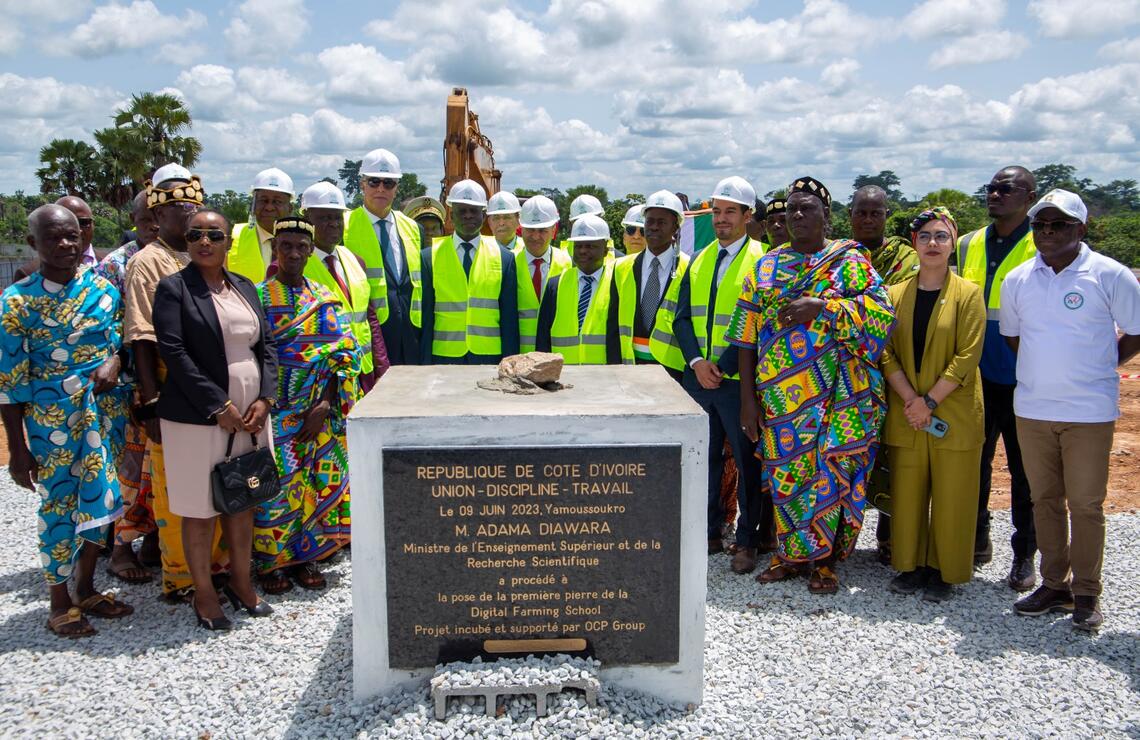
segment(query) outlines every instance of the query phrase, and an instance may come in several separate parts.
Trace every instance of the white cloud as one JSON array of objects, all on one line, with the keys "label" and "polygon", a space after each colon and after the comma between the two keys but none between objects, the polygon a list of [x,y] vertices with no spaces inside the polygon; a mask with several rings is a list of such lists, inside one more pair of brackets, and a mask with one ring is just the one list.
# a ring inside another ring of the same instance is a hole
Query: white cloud
[{"label": "white cloud", "polygon": [[1037,20],[1043,36],[1057,38],[1089,37],[1118,32],[1122,28],[1140,23],[1140,0],[1046,0],[1030,0],[1026,13]]},{"label": "white cloud", "polygon": [[243,89],[255,100],[264,105],[277,105],[297,107],[313,107],[323,104],[323,99],[318,89],[314,86],[297,78],[287,70],[280,68],[242,67],[237,74],[237,80]]},{"label": "white cloud", "polygon": [[359,44],[333,47],[321,51],[317,58],[327,77],[326,87],[328,96],[334,99],[366,105],[390,105],[421,101],[433,97],[437,99],[446,92],[446,86],[438,80],[414,80],[409,77],[406,63],[387,58],[374,47]]},{"label": "white cloud", "polygon": [[23,34],[13,22],[0,26],[0,56],[4,56],[13,54],[18,50],[22,43],[23,39]]},{"label": "white cloud", "polygon": [[90,0],[56,0],[52,2],[29,2],[25,0],[0,0],[0,15],[7,23],[13,19],[18,18],[42,22],[55,23],[70,20],[79,16],[91,5]]},{"label": "white cloud", "polygon": [[820,76],[821,82],[830,89],[837,90],[852,84],[861,67],[860,63],[854,59],[846,58],[825,66]]},{"label": "white cloud", "polygon": [[1124,64],[1057,78],[1050,77],[1021,87],[1010,99],[1018,106],[1036,113],[1050,112],[1066,115],[1073,113],[1098,109],[1109,110],[1130,116],[1127,120],[1140,121],[1140,64]]},{"label": "white cloud", "polygon": [[238,8],[224,34],[231,56],[240,59],[254,59],[279,60],[283,58],[283,54],[297,45],[309,30],[309,14],[304,5],[304,0],[245,0]]},{"label": "white cloud", "polygon": [[1004,0],[926,0],[908,14],[902,22],[906,34],[912,38],[919,39],[930,35],[941,36],[953,34],[964,34],[996,27],[1005,16],[1006,6]]},{"label": "white cloud", "polygon": [[1108,43],[1102,47],[1098,52],[1098,56],[1109,60],[1118,61],[1140,61],[1140,37],[1129,39],[1123,39]]},{"label": "white cloud", "polygon": [[[135,0],[128,5],[115,2],[97,8],[88,20],[76,27],[70,34],[63,49],[52,49],[89,57],[100,57],[131,49],[138,49],[176,35],[180,36],[204,28],[207,24],[205,16],[193,10],[188,10],[182,17],[162,14],[151,0]],[[140,29],[145,29],[146,33],[140,33]]]},{"label": "white cloud", "polygon": [[91,116],[97,121],[104,121],[111,113],[114,102],[120,95],[109,88],[98,88],[85,85],[62,82],[52,77],[28,78],[10,73],[0,73],[0,119],[58,119]]},{"label": "white cloud", "polygon": [[1029,46],[1029,41],[1023,35],[1004,30],[980,32],[957,38],[933,52],[928,59],[931,67],[937,69],[954,66],[978,64],[1016,58],[1022,54]]},{"label": "white cloud", "polygon": [[228,67],[212,64],[201,64],[182,71],[176,80],[178,94],[188,105],[195,121],[232,120],[235,115],[252,113],[259,110],[260,106],[250,95],[240,93],[234,71]]}]

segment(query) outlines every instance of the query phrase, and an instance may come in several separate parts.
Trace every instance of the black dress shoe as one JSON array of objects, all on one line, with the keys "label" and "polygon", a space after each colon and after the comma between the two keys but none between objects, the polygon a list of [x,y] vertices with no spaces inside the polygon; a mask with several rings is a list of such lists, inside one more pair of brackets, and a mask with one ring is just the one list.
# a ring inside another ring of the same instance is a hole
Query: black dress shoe
[{"label": "black dress shoe", "polygon": [[925,585],[927,578],[927,572],[925,567],[920,567],[914,570],[901,573],[891,580],[888,586],[889,590],[895,593],[907,595],[912,594],[916,592]]},{"label": "black dress shoe", "polygon": [[977,533],[975,538],[974,557],[974,565],[977,567],[987,564],[992,561],[993,549],[993,545],[988,528],[983,531]]},{"label": "black dress shoe", "polygon": [[249,606],[242,602],[234,590],[228,586],[223,589],[223,592],[230,601],[234,608],[243,610],[253,617],[262,617],[267,616],[273,613],[273,609],[268,602],[258,599],[257,603],[253,606]]},{"label": "black dress shoe", "polygon": [[720,538],[710,538],[708,541],[708,554],[710,555],[720,553],[724,551],[723,542]]},{"label": "black dress shoe", "polygon": [[892,561],[892,552],[890,540],[877,540],[877,558],[880,563],[884,565],[890,566]]},{"label": "black dress shoe", "polygon": [[1029,596],[1017,601],[1014,605],[1014,611],[1018,614],[1025,616],[1037,616],[1052,612],[1072,612],[1075,607],[1072,593],[1067,589],[1063,591],[1055,590],[1046,586],[1041,586]]},{"label": "black dress shoe", "polygon": [[1034,587],[1037,581],[1034,566],[1034,557],[1015,557],[1013,562],[1007,579],[1007,583],[1011,589],[1020,592],[1028,591]]},{"label": "black dress shoe", "polygon": [[227,631],[232,630],[233,624],[231,620],[224,615],[218,618],[210,618],[204,617],[197,611],[196,603],[192,598],[191,605],[194,611],[199,626],[212,631]]},{"label": "black dress shoe", "polygon": [[1075,605],[1072,620],[1072,628],[1090,632],[1096,631],[1103,622],[1103,616],[1098,607],[1098,598],[1094,596],[1085,596],[1079,595],[1074,597]]},{"label": "black dress shoe", "polygon": [[926,583],[922,597],[925,601],[937,603],[944,601],[952,596],[952,586],[941,579],[940,572],[936,571],[931,574]]}]

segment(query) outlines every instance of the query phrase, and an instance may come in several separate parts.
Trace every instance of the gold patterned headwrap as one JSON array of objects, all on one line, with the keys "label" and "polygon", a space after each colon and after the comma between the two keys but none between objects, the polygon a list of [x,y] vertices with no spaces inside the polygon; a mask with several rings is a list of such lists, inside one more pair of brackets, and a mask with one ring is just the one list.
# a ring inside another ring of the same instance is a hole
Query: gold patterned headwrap
[{"label": "gold patterned headwrap", "polygon": [[786,200],[783,198],[774,198],[766,204],[765,215],[782,214],[786,213]]},{"label": "gold patterned headwrap", "polygon": [[202,205],[204,200],[204,191],[197,175],[192,175],[189,182],[168,180],[172,185],[168,188],[163,188],[149,180],[145,182],[147,207],[152,208],[171,203],[190,203]]},{"label": "gold patterned headwrap", "polygon": [[296,216],[286,216],[277,219],[274,223],[274,236],[283,232],[297,232],[307,234],[311,239],[315,239],[315,228],[313,224],[305,218]]},{"label": "gold patterned headwrap", "polygon": [[820,199],[827,210],[830,210],[832,201],[830,193],[826,187],[819,181],[809,176],[805,176],[796,179],[788,188],[789,197],[792,193],[801,192],[816,196]]}]

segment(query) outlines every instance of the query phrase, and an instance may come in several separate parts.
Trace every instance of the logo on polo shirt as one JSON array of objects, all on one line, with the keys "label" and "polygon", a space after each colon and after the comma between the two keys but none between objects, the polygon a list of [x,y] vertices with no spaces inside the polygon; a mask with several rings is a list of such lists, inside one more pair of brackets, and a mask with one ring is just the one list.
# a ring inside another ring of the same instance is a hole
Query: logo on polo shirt
[{"label": "logo on polo shirt", "polygon": [[1080,309],[1083,305],[1084,299],[1082,294],[1074,291],[1066,294],[1063,299],[1065,307],[1071,310],[1075,310]]}]

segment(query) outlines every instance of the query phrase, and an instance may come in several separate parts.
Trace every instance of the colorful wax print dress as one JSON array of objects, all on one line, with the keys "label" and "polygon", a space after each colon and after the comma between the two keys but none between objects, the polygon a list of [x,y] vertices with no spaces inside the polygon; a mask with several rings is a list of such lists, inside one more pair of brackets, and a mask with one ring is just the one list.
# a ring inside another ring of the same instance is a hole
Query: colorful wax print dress
[{"label": "colorful wax print dress", "polygon": [[83,270],[64,286],[46,279],[38,271],[6,289],[0,301],[0,404],[23,404],[28,447],[38,467],[35,480],[40,499],[39,520],[41,561],[48,584],[66,583],[84,541],[104,544],[108,527],[123,513],[116,471],[123,447],[130,388],[123,385],[95,397],[91,374],[121,347],[122,307],[117,289],[90,270]]},{"label": "colorful wax print dress", "polygon": [[[361,355],[338,299],[322,286],[306,279],[302,287],[291,287],[272,278],[257,287],[276,344],[279,362],[278,407],[272,414],[275,455],[281,481],[281,496],[255,510],[254,559],[262,574],[288,565],[323,559],[350,541],[349,485],[345,420],[358,396]],[[296,440],[307,411],[319,402],[331,381],[337,391],[329,414],[315,440],[306,443]]]},{"label": "colorful wax print dress", "polygon": [[[833,556],[844,557],[853,550],[862,524],[867,481],[876,454],[885,405],[883,378],[876,365],[894,323],[894,313],[879,276],[854,241],[838,240],[807,256],[786,244],[763,255],[743,284],[742,293],[726,334],[733,344],[757,351],[756,383],[763,425],[756,454],[764,461],[765,477],[773,493],[780,557],[787,562],[812,562]],[[811,323],[781,327],[776,317],[782,308],[801,296],[823,299],[825,306]]]}]

